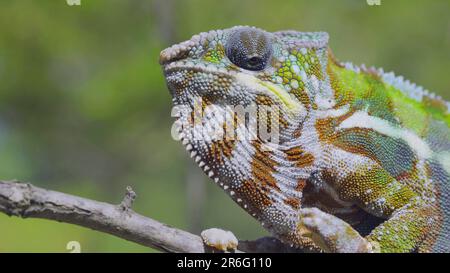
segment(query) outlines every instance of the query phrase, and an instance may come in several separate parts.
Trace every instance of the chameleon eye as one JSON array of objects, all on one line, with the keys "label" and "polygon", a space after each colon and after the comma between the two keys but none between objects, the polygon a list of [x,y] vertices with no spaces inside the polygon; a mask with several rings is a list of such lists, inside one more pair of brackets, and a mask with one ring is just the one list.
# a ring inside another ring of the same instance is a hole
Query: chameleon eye
[{"label": "chameleon eye", "polygon": [[266,66],[271,56],[272,50],[268,34],[260,30],[246,27],[236,29],[229,37],[226,44],[226,55],[232,63],[246,70],[257,71],[263,70]]}]

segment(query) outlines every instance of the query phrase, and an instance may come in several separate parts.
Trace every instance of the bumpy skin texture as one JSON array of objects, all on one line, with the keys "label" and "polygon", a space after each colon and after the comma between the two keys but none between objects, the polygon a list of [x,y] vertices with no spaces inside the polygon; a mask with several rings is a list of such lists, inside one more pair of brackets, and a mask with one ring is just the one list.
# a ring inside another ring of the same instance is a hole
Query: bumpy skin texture
[{"label": "bumpy skin texture", "polygon": [[[270,33],[253,27],[234,27],[229,29],[212,31],[193,36],[190,40],[161,51],[160,60],[175,106],[184,106],[176,121],[182,142],[200,167],[242,207],[276,237],[291,245],[318,251],[345,252],[450,252],[450,104],[437,96],[410,82],[379,69],[360,67],[337,61],[328,47],[328,35],[324,33],[307,33],[288,31]],[[222,128],[240,135],[246,123],[259,123],[268,116],[260,112],[245,119],[239,118],[227,105],[277,106],[280,112],[268,122],[279,124],[279,145],[272,145],[262,138],[213,138],[204,128]],[[200,104],[201,113],[196,120],[194,110],[199,96],[202,100]],[[229,123],[222,118],[227,113],[234,116]]]}]

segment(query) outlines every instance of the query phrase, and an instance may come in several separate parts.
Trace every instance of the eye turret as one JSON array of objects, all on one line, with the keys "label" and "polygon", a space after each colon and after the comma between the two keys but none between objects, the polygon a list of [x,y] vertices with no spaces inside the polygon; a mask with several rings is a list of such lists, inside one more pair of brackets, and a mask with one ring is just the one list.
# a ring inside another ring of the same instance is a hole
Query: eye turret
[{"label": "eye turret", "polygon": [[264,31],[248,27],[241,27],[243,28],[236,29],[229,37],[226,44],[226,55],[232,63],[244,69],[254,71],[259,71],[264,69],[269,61],[272,53],[272,48],[269,35]]}]

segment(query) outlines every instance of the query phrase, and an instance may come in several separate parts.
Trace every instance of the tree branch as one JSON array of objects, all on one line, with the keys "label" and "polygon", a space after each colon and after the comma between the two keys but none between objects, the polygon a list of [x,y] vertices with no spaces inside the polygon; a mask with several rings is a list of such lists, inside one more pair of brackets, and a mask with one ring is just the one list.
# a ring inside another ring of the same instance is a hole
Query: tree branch
[{"label": "tree branch", "polygon": [[[41,218],[74,224],[117,236],[130,241],[165,252],[193,252],[198,253],[208,251],[202,241],[201,237],[185,231],[171,227],[150,218],[145,217],[131,210],[131,205],[137,195],[128,187],[126,196],[120,205],[114,205],[37,187],[27,183],[21,183],[17,181],[0,181],[0,211],[10,216],[18,216],[24,218]],[[239,241],[238,251],[247,252],[296,252],[291,248],[286,246],[276,239],[268,236],[254,241]]]}]

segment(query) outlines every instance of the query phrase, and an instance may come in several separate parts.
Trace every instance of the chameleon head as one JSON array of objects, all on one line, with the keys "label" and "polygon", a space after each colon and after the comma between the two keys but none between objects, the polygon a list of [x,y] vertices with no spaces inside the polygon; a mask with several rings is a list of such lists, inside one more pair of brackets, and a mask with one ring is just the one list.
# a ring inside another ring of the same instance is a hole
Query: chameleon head
[{"label": "chameleon head", "polygon": [[[277,168],[289,159],[300,159],[303,155],[300,150],[280,151],[279,145],[293,140],[293,136],[299,135],[303,123],[312,107],[311,99],[313,93],[318,92],[323,73],[323,60],[326,60],[328,37],[326,33],[302,33],[289,31],[272,33],[256,28],[239,26],[223,30],[217,30],[199,34],[186,41],[163,50],[160,55],[160,60],[175,107],[176,125],[183,143],[193,158],[205,172],[209,176],[232,196],[234,200],[250,212],[258,216],[265,214],[260,211],[283,199],[288,206],[299,206],[299,199],[286,196]],[[292,183],[297,183],[298,174]]]}]

